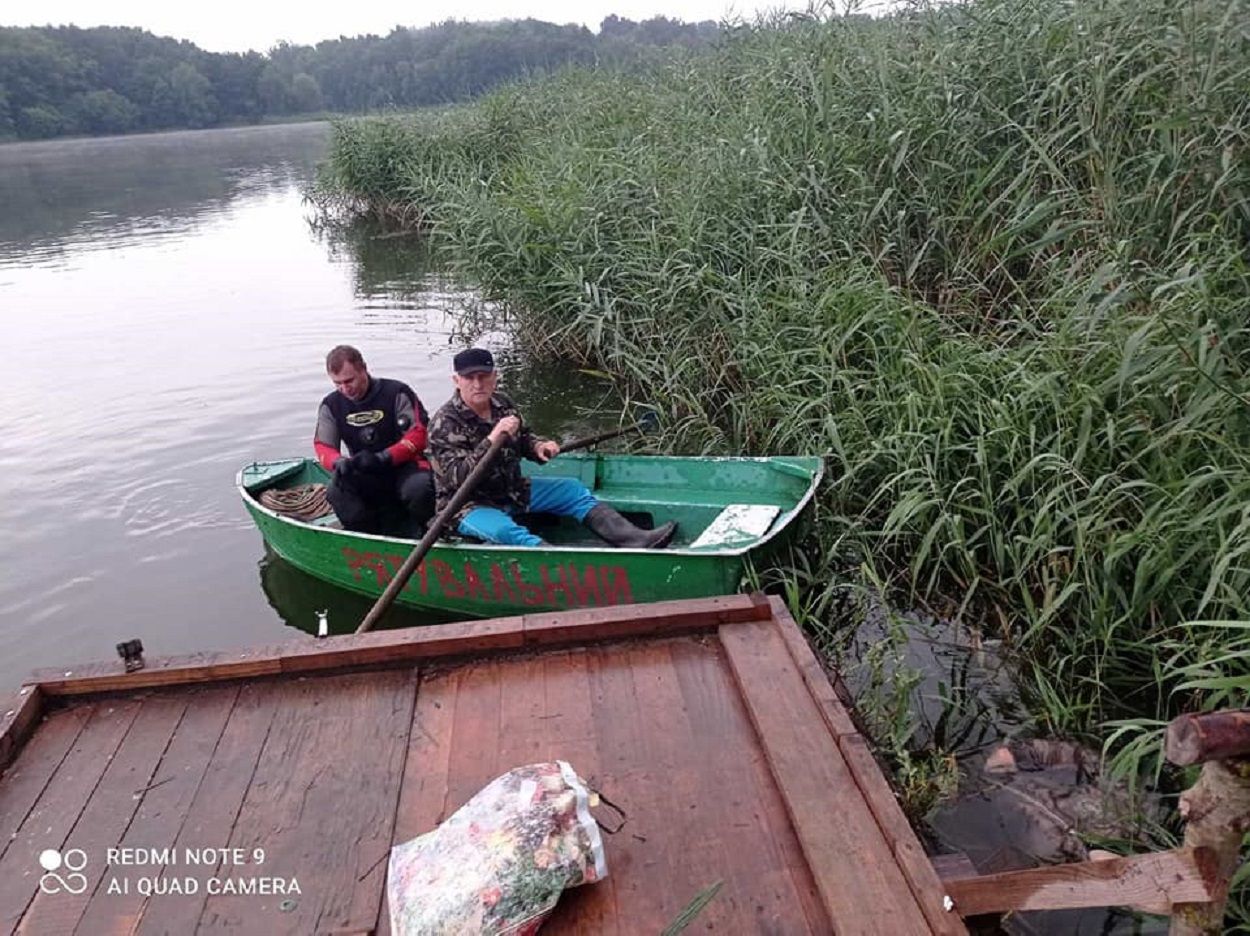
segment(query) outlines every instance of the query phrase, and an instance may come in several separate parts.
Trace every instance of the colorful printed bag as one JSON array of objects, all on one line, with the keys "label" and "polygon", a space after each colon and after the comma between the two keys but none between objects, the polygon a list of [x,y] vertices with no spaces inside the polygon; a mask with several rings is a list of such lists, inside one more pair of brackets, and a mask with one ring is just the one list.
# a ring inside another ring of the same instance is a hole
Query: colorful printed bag
[{"label": "colorful printed bag", "polygon": [[433,831],[394,847],[390,854],[388,892],[392,931],[399,936],[446,934],[488,934],[492,936],[530,936],[540,928],[564,889],[600,880],[608,874],[601,836],[591,812],[591,793],[567,762],[559,761],[516,768],[492,781]]}]

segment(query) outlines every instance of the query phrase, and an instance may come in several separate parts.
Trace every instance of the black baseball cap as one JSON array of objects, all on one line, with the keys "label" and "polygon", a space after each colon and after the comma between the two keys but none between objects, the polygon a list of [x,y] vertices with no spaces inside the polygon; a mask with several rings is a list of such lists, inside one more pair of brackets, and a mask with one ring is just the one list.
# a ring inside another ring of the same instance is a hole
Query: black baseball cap
[{"label": "black baseball cap", "polygon": [[458,375],[467,376],[472,374],[492,372],[495,370],[495,363],[492,355],[488,350],[481,348],[471,348],[454,355],[454,370]]}]

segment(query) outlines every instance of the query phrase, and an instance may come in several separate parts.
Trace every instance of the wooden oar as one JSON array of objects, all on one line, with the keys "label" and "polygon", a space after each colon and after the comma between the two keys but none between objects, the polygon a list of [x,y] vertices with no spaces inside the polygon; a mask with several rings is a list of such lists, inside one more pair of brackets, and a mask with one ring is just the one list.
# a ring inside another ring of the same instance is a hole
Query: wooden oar
[{"label": "wooden oar", "polygon": [[648,432],[654,430],[659,423],[654,411],[644,410],[639,420],[631,426],[599,434],[572,442],[561,446],[561,453],[567,452],[589,447],[603,441],[634,432]]},{"label": "wooden oar", "polygon": [[[356,629],[357,634],[369,631],[388,609],[450,520],[474,491],[481,478],[503,444],[512,438],[502,433],[491,445],[444,509],[430,523],[424,536],[395,574],[385,590]],[[653,412],[644,411],[643,416],[634,425],[572,442],[561,446],[561,453],[588,447],[602,441],[637,431],[651,431],[658,422]]]},{"label": "wooden oar", "polygon": [[502,446],[513,437],[502,432],[493,442],[447,505],[430,523],[425,534],[394,576],[383,593],[375,603],[356,630],[357,634],[369,631],[390,606],[398,594],[405,586],[417,566],[429,551],[448,522],[468,499]]}]

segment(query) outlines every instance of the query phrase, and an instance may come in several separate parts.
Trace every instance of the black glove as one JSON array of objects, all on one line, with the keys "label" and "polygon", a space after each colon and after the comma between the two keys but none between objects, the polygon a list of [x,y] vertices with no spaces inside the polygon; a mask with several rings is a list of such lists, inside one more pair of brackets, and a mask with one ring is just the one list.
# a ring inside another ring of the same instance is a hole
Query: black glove
[{"label": "black glove", "polygon": [[335,462],[333,466],[333,472],[335,476],[341,479],[345,479],[354,471],[356,467],[351,456],[344,455],[339,457]]},{"label": "black glove", "polygon": [[380,453],[364,450],[352,456],[354,468],[364,472],[371,473],[379,471],[390,466],[391,458],[388,450],[384,450]]}]

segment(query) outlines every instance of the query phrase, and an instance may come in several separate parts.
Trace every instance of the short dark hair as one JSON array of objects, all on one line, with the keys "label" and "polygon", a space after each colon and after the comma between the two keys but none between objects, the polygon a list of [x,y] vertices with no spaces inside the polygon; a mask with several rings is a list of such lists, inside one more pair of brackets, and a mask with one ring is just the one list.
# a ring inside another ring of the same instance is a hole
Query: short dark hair
[{"label": "short dark hair", "polygon": [[351,364],[357,368],[365,368],[365,363],[359,350],[349,345],[337,345],[326,356],[326,367],[327,373],[337,373],[347,364]]}]

